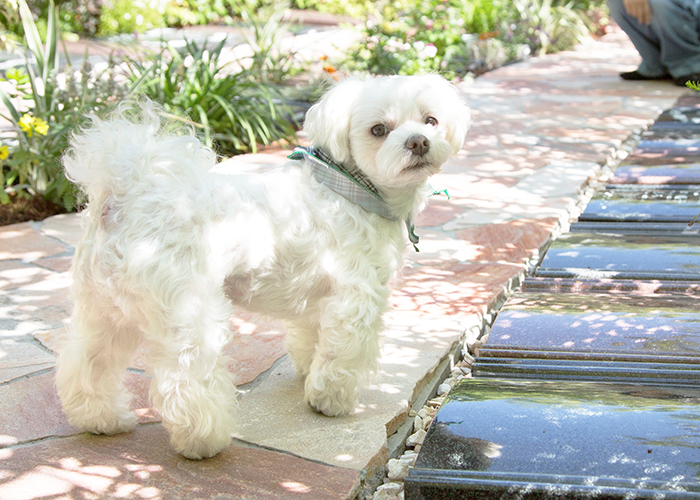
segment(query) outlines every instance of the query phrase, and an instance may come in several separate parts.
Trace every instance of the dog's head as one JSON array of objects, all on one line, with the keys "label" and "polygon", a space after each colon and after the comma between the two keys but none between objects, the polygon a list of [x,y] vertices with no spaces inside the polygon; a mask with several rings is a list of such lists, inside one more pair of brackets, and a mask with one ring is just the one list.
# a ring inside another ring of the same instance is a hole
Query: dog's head
[{"label": "dog's head", "polygon": [[351,78],[339,82],[308,112],[304,128],[312,142],[333,157],[336,162],[359,167],[379,188],[390,189],[422,186],[431,175],[438,172],[445,161],[462,147],[470,122],[470,114],[466,103],[453,86],[439,75],[419,76],[391,76],[362,80]]}]

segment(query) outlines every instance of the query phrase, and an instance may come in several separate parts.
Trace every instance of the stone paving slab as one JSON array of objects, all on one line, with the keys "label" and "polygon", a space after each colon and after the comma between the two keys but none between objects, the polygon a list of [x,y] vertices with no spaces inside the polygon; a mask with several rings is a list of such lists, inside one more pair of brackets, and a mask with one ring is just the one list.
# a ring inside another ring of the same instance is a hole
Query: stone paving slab
[{"label": "stone paving slab", "polygon": [[[138,353],[127,376],[141,424],[135,432],[109,438],[88,436],[71,427],[62,415],[52,383],[52,361],[70,317],[68,264],[81,233],[79,215],[58,216],[45,221],[0,228],[0,403],[0,443],[0,491],[5,493],[47,475],[56,478],[46,495],[88,494],[69,481],[83,482],[83,473],[97,477],[102,485],[88,495],[96,498],[141,493],[152,498],[168,498],[172,488],[190,481],[203,489],[183,492],[182,498],[214,498],[219,487],[232,498],[292,498],[291,493],[326,492],[314,476],[322,468],[324,481],[339,498],[362,497],[382,480],[386,458],[400,452],[400,444],[389,444],[388,436],[409,422],[408,410],[429,394],[450,355],[458,354],[464,340],[475,335],[536,262],[551,238],[576,212],[583,185],[595,178],[621,145],[687,91],[663,82],[623,82],[617,73],[633,69],[638,57],[626,37],[614,32],[588,47],[513,64],[459,86],[473,108],[474,122],[464,148],[434,180],[433,185],[449,189],[451,200],[435,198],[418,223],[420,253],[410,253],[405,271],[395,284],[382,353],[381,372],[361,395],[357,413],[338,419],[323,418],[302,405],[302,385],[284,354],[282,326],[243,313],[231,319],[235,339],[229,348],[239,367],[241,421],[239,439],[270,449],[231,447],[213,461],[191,462],[174,457],[147,397],[148,376]],[[287,152],[270,148],[261,154],[233,158],[218,167],[224,173],[263,171],[284,164]],[[266,470],[269,481],[254,474]],[[286,475],[285,470],[294,470],[301,475]],[[253,470],[264,459],[267,466]]]},{"label": "stone paving slab", "polygon": [[2,472],[0,479],[0,500],[31,500],[39,498],[110,498],[180,499],[239,498],[249,500],[293,499],[342,500],[359,487],[360,471],[335,468],[273,451],[233,444],[212,459],[198,462],[186,460],[169,449],[167,432],[159,425],[139,426],[133,433],[114,437],[100,437],[83,434],[59,440],[48,440],[31,445],[0,450],[0,461]]}]

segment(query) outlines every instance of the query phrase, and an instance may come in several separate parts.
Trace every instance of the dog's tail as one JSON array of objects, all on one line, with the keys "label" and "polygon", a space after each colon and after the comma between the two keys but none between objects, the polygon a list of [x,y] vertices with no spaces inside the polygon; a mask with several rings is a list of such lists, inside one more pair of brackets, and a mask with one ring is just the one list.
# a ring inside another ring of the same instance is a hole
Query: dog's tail
[{"label": "dog's tail", "polygon": [[176,126],[176,121],[163,119],[164,113],[150,100],[138,103],[123,103],[105,120],[91,115],[91,123],[71,137],[68,150],[62,159],[67,178],[80,186],[90,199],[101,199],[110,194],[117,196],[134,193],[134,188],[164,181],[188,183],[194,184],[201,175],[201,171],[212,169],[217,158],[210,149],[203,146],[188,127]]}]

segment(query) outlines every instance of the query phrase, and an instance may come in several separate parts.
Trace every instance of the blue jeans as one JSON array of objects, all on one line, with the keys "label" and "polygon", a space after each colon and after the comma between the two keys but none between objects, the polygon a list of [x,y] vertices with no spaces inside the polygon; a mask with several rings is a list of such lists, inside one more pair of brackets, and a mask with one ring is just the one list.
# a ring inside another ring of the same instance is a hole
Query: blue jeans
[{"label": "blue jeans", "polygon": [[700,73],[700,0],[649,0],[650,4],[652,20],[650,25],[643,25],[627,13],[621,0],[607,0],[612,17],[627,34],[643,59],[637,71],[645,76],[657,77],[669,74],[675,78]]}]

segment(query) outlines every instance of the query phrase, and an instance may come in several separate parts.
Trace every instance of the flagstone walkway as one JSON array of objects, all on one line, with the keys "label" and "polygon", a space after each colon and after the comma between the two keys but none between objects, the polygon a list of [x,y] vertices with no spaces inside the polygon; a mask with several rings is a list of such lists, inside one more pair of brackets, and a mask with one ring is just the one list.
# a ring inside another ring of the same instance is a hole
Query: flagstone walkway
[{"label": "flagstone walkway", "polygon": [[[402,277],[395,283],[382,351],[381,372],[361,395],[359,409],[351,416],[331,419],[314,413],[302,402],[303,381],[297,377],[283,347],[284,328],[279,324],[241,312],[230,321],[235,335],[229,351],[235,364],[239,389],[240,427],[235,442],[217,457],[197,463],[173,454],[156,412],[147,401],[148,377],[138,354],[126,376],[140,424],[133,433],[110,437],[87,435],[67,424],[53,386],[53,372],[61,335],[69,325],[70,260],[81,234],[80,215],[60,215],[39,223],[24,223],[0,229],[0,500],[51,498],[141,498],[328,499],[363,498],[382,482],[387,459],[400,453],[413,425],[408,409],[421,407],[450,369],[450,356],[458,356],[465,342],[476,337],[538,259],[554,235],[567,227],[607,169],[638,134],[688,90],[663,82],[623,82],[617,73],[635,68],[639,58],[624,35],[615,31],[589,46],[500,68],[460,87],[473,109],[474,123],[463,149],[432,182],[449,190],[451,200],[434,198],[417,225],[420,253],[411,253]],[[286,152],[274,151],[231,159],[217,167],[222,171],[263,171],[283,164]]]}]

